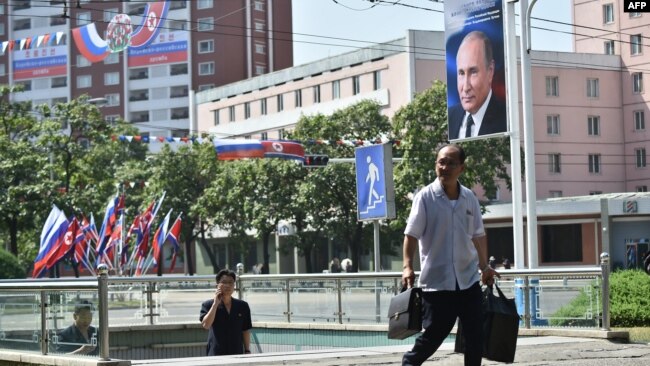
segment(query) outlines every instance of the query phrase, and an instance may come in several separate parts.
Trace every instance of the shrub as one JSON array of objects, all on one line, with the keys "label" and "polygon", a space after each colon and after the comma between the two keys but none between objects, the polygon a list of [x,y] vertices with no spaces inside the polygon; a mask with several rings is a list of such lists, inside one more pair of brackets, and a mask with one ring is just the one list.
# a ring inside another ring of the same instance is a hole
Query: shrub
[{"label": "shrub", "polygon": [[0,279],[24,279],[26,275],[26,271],[25,268],[16,256],[5,250],[0,248]]},{"label": "shrub", "polygon": [[610,277],[610,324],[614,327],[625,327],[650,326],[650,277],[644,272],[640,270],[623,270],[613,272]]}]

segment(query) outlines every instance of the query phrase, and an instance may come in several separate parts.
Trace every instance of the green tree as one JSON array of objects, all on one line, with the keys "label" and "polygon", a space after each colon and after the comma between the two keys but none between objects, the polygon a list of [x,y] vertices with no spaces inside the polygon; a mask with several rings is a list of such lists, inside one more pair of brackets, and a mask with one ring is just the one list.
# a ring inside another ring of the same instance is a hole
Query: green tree
[{"label": "green tree", "polygon": [[25,266],[21,264],[17,257],[5,250],[0,247],[0,279],[18,279],[25,278],[26,275]]},{"label": "green tree", "polygon": [[[411,103],[399,109],[393,118],[394,133],[400,140],[399,152],[403,158],[402,163],[396,165],[394,172],[396,184],[396,202],[398,217],[390,225],[395,228],[404,228],[410,209],[409,195],[432,182],[435,178],[436,153],[439,148],[448,143],[447,126],[446,87],[442,82],[436,81],[432,87],[416,95]],[[466,168],[460,179],[464,185],[471,188],[481,186],[488,196],[493,195],[497,188],[497,180],[505,180],[510,188],[510,178],[507,173],[506,165],[510,160],[509,144],[507,138],[492,138],[461,143],[467,154]]]},{"label": "green tree", "polygon": [[[205,233],[205,229],[201,227],[206,220],[207,211],[202,210],[204,202],[204,192],[216,176],[218,169],[214,149],[211,144],[195,144],[191,145],[182,145],[175,151],[171,149],[170,145],[164,145],[162,151],[150,159],[150,184],[147,190],[151,197],[159,196],[164,190],[167,196],[158,215],[164,215],[171,207],[173,210],[170,225],[177,216],[182,213],[181,240],[184,244],[183,253],[187,266],[188,275],[193,275],[196,270],[192,262],[191,248],[198,236]],[[207,248],[205,240],[199,241]],[[217,265],[212,257],[213,265]],[[208,252],[214,254],[208,247]]]},{"label": "green tree", "polygon": [[46,172],[41,168],[47,164],[47,155],[37,146],[33,142],[38,134],[38,128],[36,116],[31,112],[32,108],[31,102],[10,102],[11,95],[23,91],[18,87],[0,86],[0,230],[9,234],[2,236],[6,249],[14,255],[19,256],[19,234],[26,230],[34,230],[34,223],[39,220],[39,212],[49,211],[46,197],[51,193],[48,189],[49,181]]},{"label": "green tree", "polygon": [[[317,232],[325,232],[346,244],[352,256],[354,270],[358,270],[359,261],[363,244],[368,242],[363,240],[363,222],[357,221],[355,168],[353,164],[331,164],[324,168],[312,169],[299,189],[303,201],[305,225],[297,225],[300,236],[301,229],[310,228]],[[381,105],[374,101],[366,100],[335,112],[330,116],[319,115],[311,116],[304,116],[298,121],[292,137],[306,142],[308,153],[327,154],[333,158],[341,157],[348,158],[354,157],[354,146],[343,145],[337,146],[314,143],[318,140],[335,141],[343,140],[362,141],[369,140],[373,141],[391,136],[391,127],[389,119],[381,113]],[[308,244],[303,242],[300,246],[305,250]]]}]

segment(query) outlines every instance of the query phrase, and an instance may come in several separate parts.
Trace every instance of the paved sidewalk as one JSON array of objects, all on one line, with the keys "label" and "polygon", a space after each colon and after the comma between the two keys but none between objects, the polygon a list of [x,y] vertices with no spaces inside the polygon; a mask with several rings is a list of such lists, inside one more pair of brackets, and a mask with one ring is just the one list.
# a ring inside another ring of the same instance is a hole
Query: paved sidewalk
[{"label": "paved sidewalk", "polygon": [[[639,365],[650,365],[650,344],[623,343],[600,339],[554,336],[520,337],[514,364],[519,365],[558,365],[595,366],[614,365],[618,366]],[[305,365],[329,366],[350,365],[370,366],[375,365],[401,365],[401,355],[411,346],[392,346],[354,349],[344,349],[279,353],[272,353],[235,356],[208,357],[162,360],[148,360],[132,361],[132,365],[153,366],[200,366],[223,365]],[[463,354],[453,353],[453,343],[446,343],[423,365],[463,365]],[[504,364],[484,359],[483,365],[499,365]]]}]

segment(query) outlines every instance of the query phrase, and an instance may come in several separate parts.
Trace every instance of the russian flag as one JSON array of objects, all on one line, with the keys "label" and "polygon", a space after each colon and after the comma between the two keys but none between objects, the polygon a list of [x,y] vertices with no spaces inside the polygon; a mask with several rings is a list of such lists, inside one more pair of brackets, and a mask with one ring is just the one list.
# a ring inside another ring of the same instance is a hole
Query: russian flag
[{"label": "russian flag", "polygon": [[153,257],[154,263],[158,263],[158,260],[164,244],[167,238],[167,234],[170,216],[172,210],[170,210],[165,217],[156,231],[154,235],[153,242],[152,241]]},{"label": "russian flag", "polygon": [[304,151],[304,147],[299,143],[294,141],[276,140],[264,140],[260,142],[264,148],[264,158],[272,158],[293,159],[303,161],[305,155]]},{"label": "russian flag", "polygon": [[107,42],[99,36],[94,22],[81,27],[75,28],[72,31],[74,42],[79,52],[91,62],[95,63],[104,60],[110,53]]},{"label": "russian flag", "polygon": [[142,17],[142,21],[139,27],[131,33],[131,38],[130,49],[136,50],[145,48],[155,40],[167,16],[170,1],[162,1],[151,4],[147,3]]},{"label": "russian flag", "polygon": [[216,151],[218,160],[233,160],[245,158],[264,158],[264,146],[257,140],[247,139],[243,140],[229,139],[214,139],[213,143]]},{"label": "russian flag", "polygon": [[77,221],[76,217],[73,217],[67,228],[62,240],[58,241],[56,245],[56,250],[51,251],[46,261],[46,266],[48,270],[52,267],[62,259],[74,249],[73,245],[79,229],[78,221]]},{"label": "russian flag", "polygon": [[56,246],[57,242],[61,241],[68,227],[68,221],[63,212],[54,205],[46,221],[41,233],[39,251],[34,261],[34,269],[32,275],[33,279],[41,276],[46,268],[48,258],[57,247]]}]

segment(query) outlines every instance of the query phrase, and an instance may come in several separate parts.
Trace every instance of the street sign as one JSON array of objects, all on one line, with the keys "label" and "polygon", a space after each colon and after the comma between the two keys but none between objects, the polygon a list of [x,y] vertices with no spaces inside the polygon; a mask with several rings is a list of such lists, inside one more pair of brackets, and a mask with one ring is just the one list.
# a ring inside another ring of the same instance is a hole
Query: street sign
[{"label": "street sign", "polygon": [[396,217],[395,208],[392,154],[392,145],[389,143],[355,148],[356,181],[357,189],[357,204],[358,220],[363,221],[383,219],[391,219]]}]

